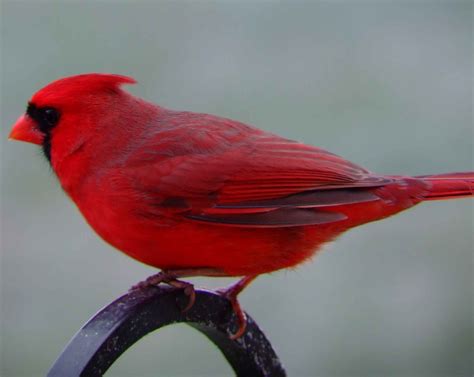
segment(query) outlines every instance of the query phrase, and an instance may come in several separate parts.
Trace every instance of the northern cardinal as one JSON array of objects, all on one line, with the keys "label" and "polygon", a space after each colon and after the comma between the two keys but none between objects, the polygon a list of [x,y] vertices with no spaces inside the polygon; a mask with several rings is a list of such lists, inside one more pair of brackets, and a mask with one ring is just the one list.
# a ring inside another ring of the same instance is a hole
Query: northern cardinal
[{"label": "northern cardinal", "polygon": [[104,240],[133,258],[163,271],[145,280],[145,284],[167,283],[183,289],[190,296],[188,308],[194,303],[194,286],[178,278],[194,276],[227,276],[244,277],[222,293],[230,300],[240,325],[232,337],[237,339],[244,333],[246,320],[237,300],[237,294],[258,275],[294,266],[308,260],[324,244],[350,228],[390,216],[426,200],[450,199],[474,195],[474,172],[456,173],[412,177],[375,174],[332,153],[269,133],[239,122],[212,115],[170,110],[145,101],[122,90],[120,85],[136,83],[132,78],[110,74],[91,73],[59,79],[42,88],[29,101],[26,111],[13,126],[10,138],[40,145],[64,189],[76,204],[90,225]]}]

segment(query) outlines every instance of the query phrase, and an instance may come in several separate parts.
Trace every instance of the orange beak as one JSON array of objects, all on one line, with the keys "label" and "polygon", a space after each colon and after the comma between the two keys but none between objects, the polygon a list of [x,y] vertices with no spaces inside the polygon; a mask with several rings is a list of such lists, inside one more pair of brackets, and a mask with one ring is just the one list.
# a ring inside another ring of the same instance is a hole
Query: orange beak
[{"label": "orange beak", "polygon": [[13,126],[11,131],[9,135],[9,139],[27,142],[40,145],[42,144],[44,136],[42,132],[38,129],[36,123],[28,116],[24,114],[19,118]]}]

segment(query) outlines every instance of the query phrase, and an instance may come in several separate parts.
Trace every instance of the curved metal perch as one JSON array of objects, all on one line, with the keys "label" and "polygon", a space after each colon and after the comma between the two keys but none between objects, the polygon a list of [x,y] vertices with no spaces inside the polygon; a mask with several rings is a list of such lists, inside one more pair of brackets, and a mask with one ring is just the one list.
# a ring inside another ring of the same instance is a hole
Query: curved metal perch
[{"label": "curved metal perch", "polygon": [[150,287],[145,290],[131,292],[117,299],[98,313],[75,335],[49,371],[48,377],[85,376],[102,376],[122,353],[147,334],[164,326],[176,323],[187,323],[207,336],[221,351],[238,376],[284,377],[286,374],[271,345],[254,321],[248,316],[247,330],[244,336],[235,341],[230,340],[229,336],[237,325],[230,303],[224,298],[212,292],[196,289],[196,301],[193,307],[185,313],[180,312],[189,299],[181,291],[166,287]]}]

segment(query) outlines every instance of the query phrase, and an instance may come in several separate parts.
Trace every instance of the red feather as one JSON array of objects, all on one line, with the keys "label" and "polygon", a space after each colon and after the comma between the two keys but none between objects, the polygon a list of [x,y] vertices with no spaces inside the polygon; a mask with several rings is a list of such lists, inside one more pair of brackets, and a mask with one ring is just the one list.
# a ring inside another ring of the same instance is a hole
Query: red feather
[{"label": "red feather", "polygon": [[347,229],[392,215],[427,199],[439,199],[473,195],[473,173],[453,174],[412,178],[378,175],[324,150],[286,139],[235,121],[211,115],[168,110],[132,96],[121,89],[121,84],[134,83],[133,79],[117,75],[88,74],[58,80],[36,93],[31,100],[38,115],[44,107],[54,108],[59,114],[59,123],[42,135],[29,115],[23,116],[14,127],[11,137],[39,144],[50,141],[51,164],[66,192],[70,195],[91,225],[106,241],[138,260],[162,269],[208,268],[225,275],[255,275],[297,265],[312,256],[322,244],[331,240]]}]

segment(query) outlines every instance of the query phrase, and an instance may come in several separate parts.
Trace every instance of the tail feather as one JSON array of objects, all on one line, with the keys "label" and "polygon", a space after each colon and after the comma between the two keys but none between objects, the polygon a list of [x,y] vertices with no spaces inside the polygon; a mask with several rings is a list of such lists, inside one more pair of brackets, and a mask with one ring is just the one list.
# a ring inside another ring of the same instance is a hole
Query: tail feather
[{"label": "tail feather", "polygon": [[438,200],[474,196],[474,172],[458,172],[456,173],[452,173],[432,175],[418,176],[416,178],[420,179],[430,184],[429,192],[424,197],[425,200]]}]

